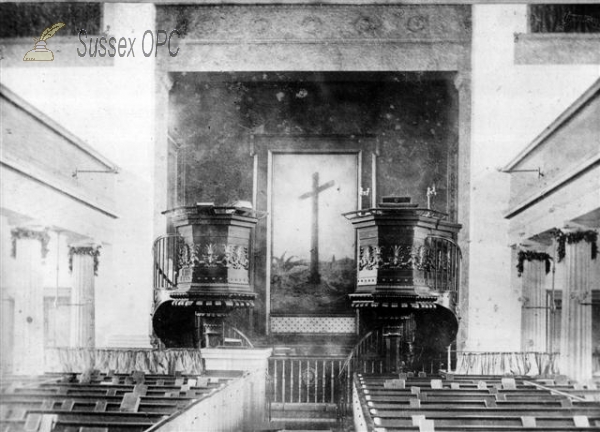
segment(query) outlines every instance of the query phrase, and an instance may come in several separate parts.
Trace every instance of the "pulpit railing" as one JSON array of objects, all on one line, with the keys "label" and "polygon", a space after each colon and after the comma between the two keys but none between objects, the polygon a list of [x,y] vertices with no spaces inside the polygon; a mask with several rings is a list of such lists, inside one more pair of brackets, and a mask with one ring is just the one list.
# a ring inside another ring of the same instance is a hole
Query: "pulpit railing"
[{"label": "pulpit railing", "polygon": [[452,291],[457,292],[459,288],[460,280],[459,276],[460,272],[460,263],[462,256],[460,248],[454,241],[444,237],[434,236],[428,236],[425,241],[425,248],[427,252],[426,262],[423,266],[426,285],[436,291]]},{"label": "pulpit railing", "polygon": [[177,279],[179,268],[178,257],[179,247],[183,241],[182,237],[176,234],[170,234],[161,236],[155,240],[153,247],[154,266],[153,271],[154,289],[166,289],[168,290],[177,288]]},{"label": "pulpit railing", "polygon": [[383,355],[384,340],[383,339],[383,332],[379,329],[368,332],[354,347],[344,362],[343,368],[340,373],[350,375],[355,372],[370,373],[382,373],[384,364]]},{"label": "pulpit railing", "polygon": [[223,323],[223,340],[225,345],[231,346],[235,346],[247,348],[254,348],[254,346],[248,337],[242,332],[236,328]]}]

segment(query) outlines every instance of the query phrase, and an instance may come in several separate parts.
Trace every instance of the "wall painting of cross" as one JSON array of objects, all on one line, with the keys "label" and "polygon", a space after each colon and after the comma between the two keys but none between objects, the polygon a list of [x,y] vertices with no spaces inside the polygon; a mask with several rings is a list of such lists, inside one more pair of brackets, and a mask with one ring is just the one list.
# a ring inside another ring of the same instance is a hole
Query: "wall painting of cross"
[{"label": "wall painting of cross", "polygon": [[355,276],[355,235],[353,226],[341,215],[346,212],[356,210],[358,202],[358,158],[356,153],[338,153],[329,154],[291,153],[274,154],[272,160],[270,223],[271,235],[270,280],[269,287],[272,313],[318,314],[347,312],[346,303],[347,294],[353,291]]},{"label": "wall painting of cross", "polygon": [[310,282],[316,284],[320,283],[319,266],[319,194],[334,186],[335,182],[333,180],[319,186],[319,173],[315,171],[312,175],[312,191],[302,194],[299,198],[301,199],[312,198],[311,231],[311,250],[310,273]]}]

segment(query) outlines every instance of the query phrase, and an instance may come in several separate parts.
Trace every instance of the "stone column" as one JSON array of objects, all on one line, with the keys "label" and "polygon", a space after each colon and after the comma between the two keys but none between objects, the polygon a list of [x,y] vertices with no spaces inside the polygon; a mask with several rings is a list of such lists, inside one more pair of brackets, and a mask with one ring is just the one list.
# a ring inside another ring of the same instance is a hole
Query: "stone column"
[{"label": "stone column", "polygon": [[71,247],[69,252],[70,260],[70,268],[72,272],[71,319],[71,347],[95,348],[95,276],[97,271],[99,252],[99,247],[89,246],[81,246],[77,247]]},{"label": "stone column", "polygon": [[42,374],[44,370],[44,306],[43,283],[43,259],[46,255],[49,238],[47,231],[35,229],[21,228],[11,230],[15,271],[16,277],[14,282],[13,337],[13,373],[17,374],[32,375]]},{"label": "stone column", "polygon": [[561,337],[560,353],[561,359],[561,372],[578,381],[584,381],[592,378],[592,369],[592,286],[595,282],[592,277],[593,263],[591,256],[591,244],[585,241],[580,241],[565,245],[565,256],[564,261],[565,269],[564,288],[562,298]]},{"label": "stone column", "polygon": [[546,265],[544,261],[536,260],[524,262],[524,270],[522,276],[522,332],[521,347],[522,351],[531,352],[544,352],[547,350],[546,343],[546,283],[548,276],[546,273]]}]

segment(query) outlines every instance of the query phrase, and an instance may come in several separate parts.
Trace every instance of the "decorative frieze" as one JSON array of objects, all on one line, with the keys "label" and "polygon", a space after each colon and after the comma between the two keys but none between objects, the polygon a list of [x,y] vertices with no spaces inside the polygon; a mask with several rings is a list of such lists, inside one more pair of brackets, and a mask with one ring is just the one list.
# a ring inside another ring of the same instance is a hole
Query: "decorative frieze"
[{"label": "decorative frieze", "polygon": [[408,41],[423,40],[439,42],[467,42],[470,34],[470,8],[458,6],[379,5],[279,5],[275,6],[269,5],[231,5],[229,6],[162,6],[157,8],[157,21],[161,24],[161,28],[177,28],[184,38],[206,41],[250,42],[271,41],[361,41],[383,40],[398,41]]},{"label": "decorative frieze", "polygon": [[[410,269],[423,271],[427,271],[433,269],[433,261],[432,252],[425,245],[418,245],[398,244],[385,247],[385,246],[360,246],[359,271],[389,268],[390,269]],[[439,262],[440,267],[445,269],[448,265],[448,260],[444,255]]]},{"label": "decorative frieze", "polygon": [[228,244],[217,244],[213,243],[199,244],[193,243],[189,244],[185,243],[180,245],[179,250],[179,260],[180,268],[185,269],[197,267],[214,268],[218,267],[248,270],[250,262],[248,256],[248,248],[242,245]]}]

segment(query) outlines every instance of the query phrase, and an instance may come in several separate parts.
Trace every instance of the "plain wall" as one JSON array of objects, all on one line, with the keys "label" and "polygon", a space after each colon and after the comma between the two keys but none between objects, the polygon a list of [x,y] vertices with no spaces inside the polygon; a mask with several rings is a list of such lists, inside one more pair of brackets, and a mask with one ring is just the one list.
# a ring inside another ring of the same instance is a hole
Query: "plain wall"
[{"label": "plain wall", "polygon": [[508,209],[509,195],[509,174],[497,171],[509,162],[597,79],[600,74],[599,65],[514,65],[514,33],[527,31],[527,5],[473,5],[472,98],[471,196],[471,221],[469,315],[467,350],[484,351],[520,351],[520,285],[511,287],[511,272],[516,263],[511,260],[511,250],[508,237],[508,221],[502,214]]}]

